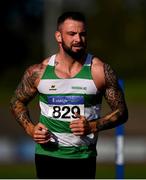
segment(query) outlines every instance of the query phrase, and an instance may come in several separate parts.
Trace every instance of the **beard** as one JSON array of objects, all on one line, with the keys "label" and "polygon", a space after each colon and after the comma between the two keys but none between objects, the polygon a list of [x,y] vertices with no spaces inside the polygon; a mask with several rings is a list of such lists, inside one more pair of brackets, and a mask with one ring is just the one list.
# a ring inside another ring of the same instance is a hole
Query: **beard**
[{"label": "beard", "polygon": [[[86,48],[86,44],[84,44],[82,43],[73,45],[70,47],[67,46],[63,40],[62,42],[62,47],[65,52],[74,59],[78,59],[77,60],[82,58],[85,53]],[[71,47],[81,47],[79,46],[83,47],[78,50],[79,51],[74,52]]]}]

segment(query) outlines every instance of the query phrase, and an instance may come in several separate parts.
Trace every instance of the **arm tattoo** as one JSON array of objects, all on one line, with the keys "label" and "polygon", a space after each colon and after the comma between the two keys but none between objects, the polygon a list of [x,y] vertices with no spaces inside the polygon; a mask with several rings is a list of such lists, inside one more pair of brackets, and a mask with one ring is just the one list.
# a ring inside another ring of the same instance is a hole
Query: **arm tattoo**
[{"label": "arm tattoo", "polygon": [[112,110],[114,110],[118,108],[120,108],[120,111],[123,111],[125,107],[125,104],[124,95],[118,83],[118,81],[117,77],[115,73],[108,64],[104,64],[105,80],[106,85],[105,92],[105,98],[110,106]]},{"label": "arm tattoo", "polygon": [[32,122],[30,118],[29,113],[27,106],[27,105],[33,97],[37,94],[37,90],[35,86],[35,83],[39,76],[39,74],[36,70],[34,73],[33,69],[34,67],[32,68],[27,69],[24,75],[15,92],[13,97],[11,98],[10,107],[11,110],[14,115],[15,118],[22,127],[26,130],[29,124],[32,124]]},{"label": "arm tattoo", "polygon": [[29,112],[27,108],[26,104],[20,101],[17,96],[18,94],[16,93],[12,98],[10,103],[10,107],[13,114],[18,123],[25,129],[26,129],[30,122],[31,123],[32,123],[30,119]]},{"label": "arm tattoo", "polygon": [[109,115],[107,115],[99,120],[99,123],[97,123],[98,127],[96,127],[100,130],[109,129],[121,124],[127,121],[128,116],[128,112],[125,101],[124,95],[121,88],[120,87],[118,83],[118,80],[116,74],[112,68],[111,70],[111,68],[108,64],[104,64],[105,83],[105,87],[104,94],[105,99],[109,105],[111,107],[112,111],[116,111],[118,108],[118,112],[114,115],[109,118],[105,118]]}]

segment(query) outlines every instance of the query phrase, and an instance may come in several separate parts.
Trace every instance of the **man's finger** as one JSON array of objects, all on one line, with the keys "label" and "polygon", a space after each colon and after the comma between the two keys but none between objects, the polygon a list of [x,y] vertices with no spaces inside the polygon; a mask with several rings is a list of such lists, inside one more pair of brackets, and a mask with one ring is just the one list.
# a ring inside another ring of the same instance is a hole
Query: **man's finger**
[{"label": "man's finger", "polygon": [[75,111],[75,115],[78,119],[79,118],[82,116],[76,112]]}]

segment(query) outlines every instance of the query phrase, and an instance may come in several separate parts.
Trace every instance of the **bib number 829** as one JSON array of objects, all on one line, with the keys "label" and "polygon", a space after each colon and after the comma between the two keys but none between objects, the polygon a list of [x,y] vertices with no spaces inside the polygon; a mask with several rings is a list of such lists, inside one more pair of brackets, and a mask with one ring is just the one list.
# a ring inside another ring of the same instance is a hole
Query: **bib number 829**
[{"label": "bib number 829", "polygon": [[53,106],[53,113],[52,114],[53,118],[66,118],[64,119],[71,118],[76,118],[75,113],[79,114],[80,116],[80,108],[77,106],[71,106],[73,107],[65,106],[60,107],[62,106]]}]

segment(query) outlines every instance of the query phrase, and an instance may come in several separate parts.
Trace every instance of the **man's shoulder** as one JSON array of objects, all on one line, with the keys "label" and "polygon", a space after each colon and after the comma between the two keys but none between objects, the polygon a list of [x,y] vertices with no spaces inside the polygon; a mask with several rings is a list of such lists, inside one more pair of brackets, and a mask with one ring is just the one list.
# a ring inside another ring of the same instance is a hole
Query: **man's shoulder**
[{"label": "man's shoulder", "polygon": [[47,59],[42,60],[42,62],[31,65],[27,67],[24,73],[24,77],[31,78],[33,77],[36,81],[37,78],[39,80],[42,76],[46,68],[49,61],[49,58],[45,58]]},{"label": "man's shoulder", "polygon": [[41,64],[46,65],[48,65],[49,61],[51,57],[48,57],[42,61]]},{"label": "man's shoulder", "polygon": [[39,63],[34,64],[29,66],[26,70],[27,71],[29,71],[33,73],[33,72],[40,71],[45,68],[48,64],[50,57],[47,58],[43,60]]},{"label": "man's shoulder", "polygon": [[92,70],[92,75],[94,82],[95,83],[97,88],[100,89],[102,89],[103,88],[105,83],[104,76],[104,61],[99,58],[95,56],[94,56],[92,61],[91,72]]},{"label": "man's shoulder", "polygon": [[94,55],[92,62],[92,67],[95,68],[93,67],[97,68],[95,67],[102,68],[103,68],[104,62],[104,61],[99,58],[95,56]]}]

